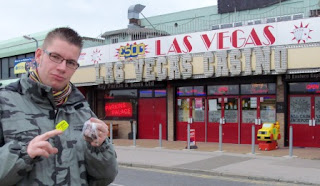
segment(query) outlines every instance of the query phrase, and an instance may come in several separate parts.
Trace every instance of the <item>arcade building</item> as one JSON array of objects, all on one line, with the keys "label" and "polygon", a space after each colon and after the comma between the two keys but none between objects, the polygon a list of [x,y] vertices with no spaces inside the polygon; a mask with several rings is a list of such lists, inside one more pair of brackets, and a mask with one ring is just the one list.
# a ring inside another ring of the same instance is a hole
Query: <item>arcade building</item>
[{"label": "arcade building", "polygon": [[[167,20],[179,29],[185,17],[195,12],[219,16],[227,15],[241,18],[250,11],[265,17],[251,19],[235,20],[225,24],[220,17],[220,24],[211,25],[211,29],[174,33],[170,33],[169,27],[160,27],[159,16],[148,18],[148,22],[155,23],[157,30],[147,28],[147,18],[140,20],[136,14],[129,16],[131,26],[126,29],[104,33],[105,43],[86,47],[82,50],[79,60],[80,66],[71,80],[82,92],[99,118],[118,126],[118,138],[132,138],[133,122],[137,127],[137,139],[159,139],[159,123],[162,127],[162,139],[170,141],[187,141],[187,123],[195,130],[197,142],[219,142],[219,125],[222,125],[223,143],[251,144],[251,129],[254,124],[256,132],[266,122],[279,122],[281,138],[279,147],[288,146],[289,138],[289,126],[293,127],[293,146],[306,147],[320,147],[320,20],[317,13],[319,6],[314,0],[305,1],[289,0],[281,2],[268,1],[267,5],[248,0],[248,9],[224,0],[218,1],[218,5],[160,16]],[[304,9],[295,9],[291,12],[274,13],[270,10],[294,7],[302,7],[301,3],[308,3]],[[128,8],[134,12],[137,7],[141,10],[141,5],[135,5]],[[237,9],[228,10],[228,2]],[[202,28],[202,24],[196,24],[194,28]],[[268,21],[273,17],[275,21]]]}]

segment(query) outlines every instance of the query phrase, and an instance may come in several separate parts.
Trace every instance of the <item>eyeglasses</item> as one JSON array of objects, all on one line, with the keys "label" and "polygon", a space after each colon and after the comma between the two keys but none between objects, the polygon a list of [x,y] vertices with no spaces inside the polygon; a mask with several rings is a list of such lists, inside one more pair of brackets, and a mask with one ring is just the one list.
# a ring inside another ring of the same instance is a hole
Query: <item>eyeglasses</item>
[{"label": "eyeglasses", "polygon": [[46,50],[43,50],[49,57],[50,60],[54,62],[59,64],[63,62],[65,59],[66,63],[66,66],[71,69],[76,70],[79,66],[79,65],[75,60],[67,59],[64,58],[58,54],[50,52]]}]

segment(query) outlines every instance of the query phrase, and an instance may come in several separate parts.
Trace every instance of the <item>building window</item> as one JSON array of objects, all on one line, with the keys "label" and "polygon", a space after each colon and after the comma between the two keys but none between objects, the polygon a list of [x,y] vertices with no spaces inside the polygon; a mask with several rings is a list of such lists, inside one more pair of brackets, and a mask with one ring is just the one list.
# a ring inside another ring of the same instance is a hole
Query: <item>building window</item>
[{"label": "building window", "polygon": [[166,97],[167,94],[165,89],[158,89],[154,90],[150,89],[142,89],[144,90],[140,90],[139,93],[139,97],[142,98],[149,98],[156,97],[154,98]]},{"label": "building window", "polygon": [[167,94],[166,90],[154,90],[154,96],[157,97],[166,97],[167,95]]},{"label": "building window", "polygon": [[111,37],[110,40],[111,40],[111,44],[118,43],[119,41],[119,37],[118,36],[116,37]]},{"label": "building window", "polygon": [[2,58],[1,63],[1,69],[2,79],[8,79],[9,77],[9,59],[7,58]]},{"label": "building window", "polygon": [[137,114],[137,90],[133,89],[128,89],[130,90],[109,90],[105,92],[104,99],[104,109],[105,113],[104,117],[105,119],[118,120],[124,120],[135,119]]},{"label": "building window", "polygon": [[31,53],[23,54],[20,55],[3,58],[0,61],[1,61],[0,70],[0,75],[1,79],[14,79],[18,77],[21,77],[21,74],[14,74],[14,70],[15,62],[16,59],[20,59],[34,57],[34,52]]},{"label": "building window", "polygon": [[132,41],[137,40],[146,39],[147,37],[146,33],[140,33],[138,32],[131,35],[131,37]]},{"label": "building window", "polygon": [[208,86],[208,95],[238,95],[239,93],[239,86],[237,85],[211,85],[213,86]]},{"label": "building window", "polygon": [[186,87],[178,87],[177,92],[177,96],[205,96],[206,94],[204,88],[204,86],[190,86]]},{"label": "building window", "polygon": [[289,83],[289,92],[292,94],[319,94],[320,92],[320,83],[318,82],[302,82],[298,83]]},{"label": "building window", "polygon": [[10,57],[9,60],[9,78],[15,78],[18,76],[14,74],[14,68],[16,57],[15,55],[14,57]]},{"label": "building window", "polygon": [[242,84],[241,87],[241,93],[242,95],[247,94],[245,95],[256,94],[275,94],[276,92],[276,87],[275,83],[267,83],[263,84]]},{"label": "building window", "polygon": [[149,98],[153,97],[153,90],[140,90],[139,93],[141,98]]}]

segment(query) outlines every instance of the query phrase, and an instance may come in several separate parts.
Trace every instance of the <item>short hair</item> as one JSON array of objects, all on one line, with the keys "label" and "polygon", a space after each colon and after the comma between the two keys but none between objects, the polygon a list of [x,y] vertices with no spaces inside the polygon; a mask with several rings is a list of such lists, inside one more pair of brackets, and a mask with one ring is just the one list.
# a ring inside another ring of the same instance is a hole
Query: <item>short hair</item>
[{"label": "short hair", "polygon": [[48,33],[45,39],[42,47],[44,48],[42,49],[46,49],[47,46],[51,43],[53,39],[58,38],[76,46],[80,48],[80,50],[82,49],[83,45],[82,37],[75,31],[73,29],[66,27],[59,27],[61,28],[56,28]]}]

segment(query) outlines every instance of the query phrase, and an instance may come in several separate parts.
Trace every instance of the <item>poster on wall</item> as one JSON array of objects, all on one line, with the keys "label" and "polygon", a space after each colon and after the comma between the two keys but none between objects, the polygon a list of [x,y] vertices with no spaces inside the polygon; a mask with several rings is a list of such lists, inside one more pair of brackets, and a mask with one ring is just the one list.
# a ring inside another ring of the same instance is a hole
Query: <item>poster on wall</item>
[{"label": "poster on wall", "polygon": [[189,99],[179,99],[181,100],[180,103],[178,110],[178,121],[184,121],[184,122],[188,121],[189,115]]},{"label": "poster on wall", "polygon": [[29,58],[16,59],[14,62],[14,74],[20,74],[28,72],[33,71],[36,69],[37,65],[37,64],[34,58],[33,57],[29,57]]},{"label": "poster on wall", "polygon": [[180,106],[181,106],[181,99],[178,99],[177,101],[177,105]]},{"label": "poster on wall", "polygon": [[257,97],[251,97],[250,100],[250,108],[257,108]]},{"label": "poster on wall", "polygon": [[195,109],[198,110],[202,110],[203,105],[202,100],[202,98],[195,98]]},{"label": "poster on wall", "polygon": [[217,107],[217,100],[215,99],[210,99],[209,102],[209,111],[217,111],[218,110]]}]

